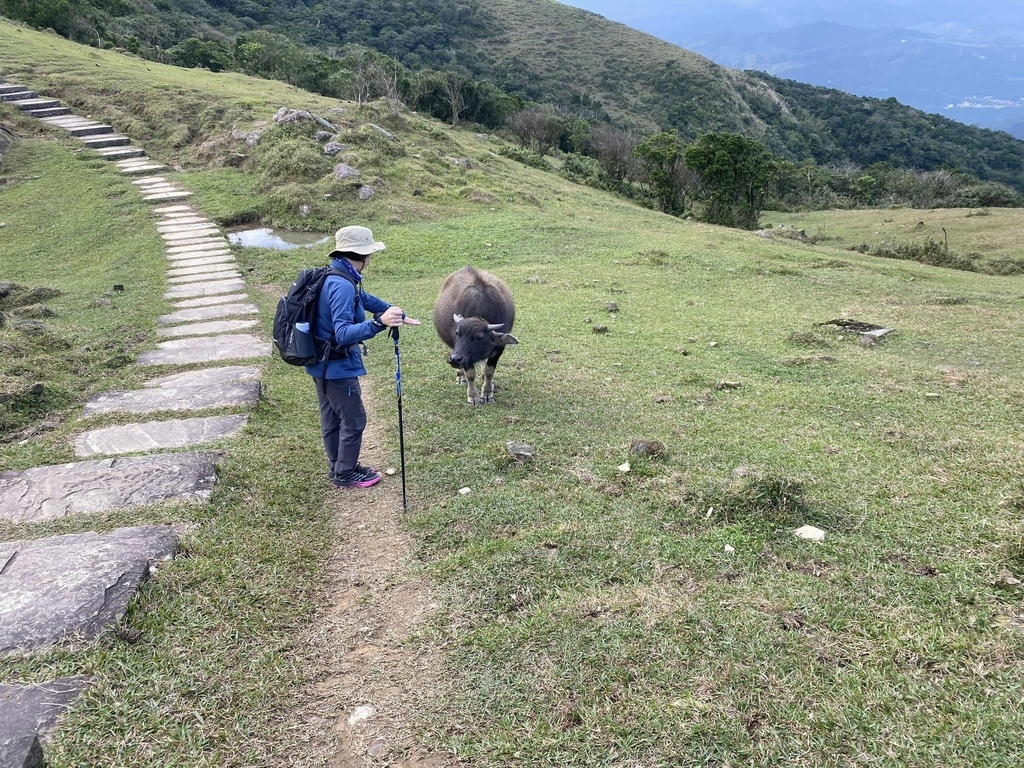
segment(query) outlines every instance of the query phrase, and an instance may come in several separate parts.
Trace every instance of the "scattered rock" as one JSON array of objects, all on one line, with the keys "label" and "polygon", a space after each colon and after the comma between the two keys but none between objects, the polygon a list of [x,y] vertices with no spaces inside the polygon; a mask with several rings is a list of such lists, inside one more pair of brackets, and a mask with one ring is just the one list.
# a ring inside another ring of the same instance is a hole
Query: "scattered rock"
[{"label": "scattered rock", "polygon": [[772,231],[761,229],[763,230],[757,230],[754,234],[759,237],[767,239],[774,239],[774,235]]},{"label": "scattered rock", "polygon": [[0,281],[0,299],[5,299],[13,293],[21,290],[21,286],[9,281]]},{"label": "scattered rock", "polygon": [[301,204],[298,211],[300,218],[304,219],[308,219],[311,214],[312,209],[310,205],[306,204]]},{"label": "scattered rock", "polygon": [[808,525],[805,525],[795,530],[794,535],[798,538],[813,541],[824,541],[826,534],[826,532],[816,527]]},{"label": "scattered rock", "polygon": [[542,277],[535,275],[533,275],[526,278],[525,282],[529,284],[538,284],[543,282]]},{"label": "scattered rock", "polygon": [[672,397],[670,394],[662,393],[658,393],[653,397],[655,403],[662,404],[667,403],[672,401]]},{"label": "scattered rock", "polygon": [[112,303],[109,298],[99,297],[94,299],[90,302],[90,306],[97,308],[108,308],[112,306]]},{"label": "scattered rock", "polygon": [[348,150],[348,145],[332,141],[330,141],[324,145],[323,149],[324,155],[333,156],[337,154]]},{"label": "scattered rock", "polygon": [[353,167],[344,163],[338,163],[334,168],[333,174],[335,179],[340,180],[357,177],[360,175],[360,171]]},{"label": "scattered rock", "polygon": [[29,387],[27,391],[29,395],[36,396],[42,395],[45,391],[45,387],[44,383],[40,382],[36,382]]},{"label": "scattered rock", "polygon": [[23,320],[13,324],[15,329],[27,334],[39,336],[47,334],[49,330],[48,326],[37,320]]},{"label": "scattered rock", "polygon": [[384,475],[390,476],[394,476],[397,472],[397,470],[393,467],[388,467],[385,471]]},{"label": "scattered rock", "polygon": [[463,487],[458,490],[459,495],[467,495],[471,493],[471,488],[467,487]]},{"label": "scattered rock", "polygon": [[310,112],[306,110],[300,110],[281,108],[274,116],[274,122],[281,125],[303,120],[312,120],[312,116]]},{"label": "scattered rock", "polygon": [[382,741],[378,740],[371,745],[367,750],[368,755],[373,758],[379,758],[385,756],[387,749],[386,744]]},{"label": "scattered rock", "polygon": [[612,301],[613,302],[606,302],[604,305],[605,310],[610,313],[614,313],[619,311],[619,307],[616,302]]},{"label": "scattered rock", "polygon": [[249,148],[257,146],[262,135],[264,131],[260,130],[253,131],[245,138],[245,143]]},{"label": "scattered rock", "polygon": [[715,341],[713,341],[709,343],[709,347],[714,348],[718,347],[719,346],[719,342]]},{"label": "scattered rock", "polygon": [[1017,589],[1022,586],[1022,582],[1007,570],[1003,570],[998,576],[995,582],[996,586],[1004,588]]},{"label": "scattered rock", "polygon": [[321,143],[329,141],[333,136],[332,132],[324,131],[318,131],[315,135],[315,140]]},{"label": "scattered rock", "polygon": [[941,394],[934,392],[930,392],[925,394],[925,398],[934,400],[941,398]]},{"label": "scattered rock", "polygon": [[687,348],[679,348],[678,351],[682,356],[687,356],[690,354]]},{"label": "scattered rock", "polygon": [[618,471],[622,473],[628,473],[632,470],[629,462],[625,462],[617,467]]},{"label": "scattered rock", "polygon": [[359,187],[357,195],[361,201],[366,201],[372,199],[376,194],[376,190],[371,185],[364,185]]},{"label": "scattered rock", "polygon": [[469,158],[446,157],[446,159],[453,165],[464,170],[468,170],[472,168],[472,164]]},{"label": "scattered rock", "polygon": [[630,453],[637,456],[644,457],[660,457],[665,455],[666,451],[664,444],[657,440],[638,440],[633,442],[630,448]]},{"label": "scattered rock", "polygon": [[534,448],[528,444],[518,441],[506,441],[506,449],[510,456],[519,462],[524,463],[532,459],[534,452]]},{"label": "scattered rock", "polygon": [[736,390],[742,387],[741,382],[735,381],[723,380],[718,382],[716,386],[716,390],[723,391]]},{"label": "scattered rock", "polygon": [[728,544],[724,546],[724,550],[723,551],[728,554],[731,554],[735,552],[735,548]]},{"label": "scattered rock", "polygon": [[395,136],[388,131],[381,127],[375,124],[370,123],[368,126],[369,128],[383,136],[389,140],[395,140]]},{"label": "scattered rock", "polygon": [[353,711],[348,720],[349,726],[354,726],[372,717],[376,710],[369,706],[360,706]]},{"label": "scattered rock", "polygon": [[603,325],[593,325],[592,329],[593,333],[600,334],[606,334],[609,330],[607,326]]},{"label": "scattered rock", "polygon": [[583,322],[586,324],[590,324],[593,322],[592,318],[588,316],[584,318]]}]

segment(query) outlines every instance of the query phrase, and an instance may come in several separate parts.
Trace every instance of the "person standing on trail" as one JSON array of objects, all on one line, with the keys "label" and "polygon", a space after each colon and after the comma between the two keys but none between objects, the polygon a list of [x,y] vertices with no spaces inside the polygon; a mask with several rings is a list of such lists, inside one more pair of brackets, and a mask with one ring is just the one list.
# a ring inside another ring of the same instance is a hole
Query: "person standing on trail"
[{"label": "person standing on trail", "polygon": [[[324,282],[319,298],[314,336],[325,342],[332,342],[336,351],[321,362],[305,368],[313,378],[320,406],[321,429],[329,466],[329,480],[335,488],[369,488],[382,479],[376,469],[358,464],[366,421],[359,378],[367,373],[363,360],[363,343],[387,328],[408,325],[421,325],[420,321],[406,316],[402,309],[362,290],[360,281],[373,253],[386,249],[384,243],[375,241],[371,229],[361,226],[347,226],[338,230],[335,237],[335,248],[329,255],[332,269],[340,273],[329,275]],[[372,319],[366,319],[366,312],[372,313]]]}]

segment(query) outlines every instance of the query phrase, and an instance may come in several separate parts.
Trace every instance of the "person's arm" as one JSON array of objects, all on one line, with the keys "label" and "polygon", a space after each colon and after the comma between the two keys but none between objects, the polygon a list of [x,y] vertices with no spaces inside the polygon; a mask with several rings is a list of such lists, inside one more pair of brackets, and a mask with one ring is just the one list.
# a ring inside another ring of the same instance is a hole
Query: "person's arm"
[{"label": "person's arm", "polygon": [[369,320],[357,323],[353,322],[355,310],[355,287],[345,279],[329,279],[324,286],[332,316],[334,340],[337,346],[346,348],[367,340],[373,337],[384,328]]},{"label": "person's arm", "polygon": [[386,311],[392,305],[387,302],[367,292],[362,292],[362,302],[365,309],[370,313],[374,315],[379,315]]},{"label": "person's arm", "polygon": [[363,306],[374,315],[374,322],[380,324],[384,327],[395,327],[403,324],[410,325],[421,325],[420,321],[406,316],[400,307],[396,307],[375,296],[363,292]]}]

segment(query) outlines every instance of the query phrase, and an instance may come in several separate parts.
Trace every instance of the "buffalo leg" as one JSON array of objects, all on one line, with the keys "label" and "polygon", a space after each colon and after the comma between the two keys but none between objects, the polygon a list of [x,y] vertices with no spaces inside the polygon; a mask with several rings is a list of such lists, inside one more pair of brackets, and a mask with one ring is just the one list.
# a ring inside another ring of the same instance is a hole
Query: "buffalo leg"
[{"label": "buffalo leg", "polygon": [[472,405],[478,405],[484,402],[480,395],[476,385],[476,370],[474,365],[469,368],[463,369],[467,385],[467,402]]},{"label": "buffalo leg", "polygon": [[482,403],[494,404],[494,398],[493,394],[494,388],[494,383],[493,379],[496,367],[505,347],[498,347],[492,355],[487,360],[483,370]]}]

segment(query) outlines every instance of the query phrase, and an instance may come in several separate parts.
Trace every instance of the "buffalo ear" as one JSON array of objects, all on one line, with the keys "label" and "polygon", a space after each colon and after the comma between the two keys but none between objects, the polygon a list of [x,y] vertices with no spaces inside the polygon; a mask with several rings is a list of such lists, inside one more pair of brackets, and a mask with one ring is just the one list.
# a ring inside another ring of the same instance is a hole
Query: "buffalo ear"
[{"label": "buffalo ear", "polygon": [[499,335],[496,340],[499,344],[506,345],[513,345],[519,343],[518,339],[511,334],[507,333]]},{"label": "buffalo ear", "polygon": [[464,319],[464,317],[458,314],[454,314],[453,317],[455,323],[458,324],[462,323]]}]

